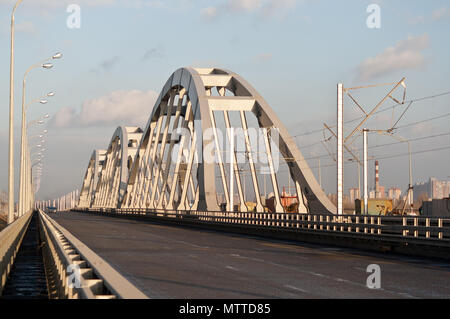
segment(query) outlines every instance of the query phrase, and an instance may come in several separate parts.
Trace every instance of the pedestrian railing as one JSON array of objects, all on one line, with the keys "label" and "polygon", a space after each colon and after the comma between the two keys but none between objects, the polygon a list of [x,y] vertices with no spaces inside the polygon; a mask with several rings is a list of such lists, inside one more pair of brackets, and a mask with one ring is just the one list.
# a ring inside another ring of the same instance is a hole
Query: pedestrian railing
[{"label": "pedestrian railing", "polygon": [[46,214],[40,210],[40,221],[47,244],[44,250],[47,259],[51,261],[52,273],[55,274],[54,278],[56,282],[57,294],[59,298],[77,299],[113,299],[117,298],[136,299],[144,299],[148,297],[139,290],[113,268],[104,260]]},{"label": "pedestrian railing", "polygon": [[232,224],[253,227],[282,229],[291,231],[300,230],[308,230],[322,232],[331,232],[343,234],[383,236],[391,236],[446,241],[450,241],[450,218],[446,217],[398,216],[347,215],[314,214],[280,213],[227,212],[178,211],[149,209],[138,209],[91,208],[87,209],[76,209],[80,211],[128,215],[135,215],[184,219],[206,223]]}]

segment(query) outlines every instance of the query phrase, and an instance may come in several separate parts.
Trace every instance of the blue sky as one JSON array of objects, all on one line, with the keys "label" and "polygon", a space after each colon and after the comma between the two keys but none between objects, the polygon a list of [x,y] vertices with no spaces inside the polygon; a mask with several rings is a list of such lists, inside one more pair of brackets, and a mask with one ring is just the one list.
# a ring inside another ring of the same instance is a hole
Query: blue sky
[{"label": "blue sky", "polygon": [[[448,36],[450,29],[450,1],[389,1],[261,0],[173,1],[117,0],[66,1],[46,0],[24,0],[16,14],[16,142],[18,135],[22,76],[27,67],[59,51],[63,53],[63,59],[56,61],[53,70],[33,70],[29,77],[27,95],[29,100],[51,91],[57,93],[46,106],[35,105],[30,108],[29,119],[48,113],[54,116],[49,125],[44,173],[39,197],[46,199],[60,195],[80,186],[90,154],[94,148],[106,148],[116,125],[144,124],[153,106],[153,101],[172,72],[181,66],[223,67],[240,74],[250,82],[272,106],[293,136],[321,128],[324,122],[335,124],[336,82],[349,86],[397,81],[406,76],[408,100],[450,91],[450,42]],[[9,92],[9,13],[15,1],[0,0],[0,97],[3,102],[0,111],[0,140],[1,154],[0,189],[7,189],[8,96]],[[418,154],[414,158],[414,181],[424,180],[431,176],[448,179],[450,150]],[[415,103],[401,122],[405,124],[448,113],[450,97],[446,96]],[[381,160],[381,183],[387,186],[407,186],[406,157]],[[449,117],[409,127],[400,133],[407,138],[447,133]],[[335,169],[331,160],[324,157],[322,176],[326,192],[334,192]],[[79,4],[81,9],[81,29],[69,29],[65,23],[69,15],[65,10],[70,3]],[[369,29],[366,24],[368,4],[377,3],[381,9],[381,29]],[[413,143],[413,151],[449,146],[447,136]],[[358,97],[370,108],[385,91],[376,89],[358,92]],[[375,148],[372,155],[381,157],[407,152],[407,147]],[[322,133],[296,137],[299,146],[323,140]],[[319,146],[301,149],[305,157],[326,154],[325,148]],[[373,128],[384,127],[391,114],[387,112],[370,122]],[[346,187],[355,186],[355,169],[346,169]],[[345,118],[358,116],[357,110],[347,98]],[[391,141],[383,137],[373,136],[370,143],[378,144]]]}]

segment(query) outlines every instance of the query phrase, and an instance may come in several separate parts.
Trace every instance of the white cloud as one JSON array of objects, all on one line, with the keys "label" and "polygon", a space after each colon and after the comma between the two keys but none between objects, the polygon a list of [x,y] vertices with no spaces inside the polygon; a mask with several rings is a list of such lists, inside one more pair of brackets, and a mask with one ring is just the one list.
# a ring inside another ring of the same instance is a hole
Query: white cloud
[{"label": "white cloud", "polygon": [[109,72],[120,62],[120,57],[116,57],[118,56],[102,61],[98,66],[98,67],[91,69],[91,72],[95,72],[96,73],[100,71]]},{"label": "white cloud", "polygon": [[428,22],[436,22],[441,20],[450,19],[450,9],[446,7],[442,7],[440,8],[435,10],[429,14],[425,15],[427,16],[419,16],[413,17],[408,19],[408,23],[412,25],[415,25]]},{"label": "white cloud", "polygon": [[374,57],[370,57],[360,63],[356,70],[358,81],[366,81],[395,73],[399,71],[403,71],[411,69],[418,69],[422,67],[427,63],[422,51],[429,47],[429,38],[427,34],[423,35],[414,37],[410,36],[405,40],[400,41],[394,46],[389,47],[379,54]]},{"label": "white cloud", "polygon": [[34,25],[31,21],[24,21],[15,25],[15,28],[17,31],[27,33],[33,35],[37,33],[37,31]]},{"label": "white cloud", "polygon": [[121,90],[112,92],[108,95],[85,101],[82,105],[81,109],[78,113],[72,108],[66,107],[62,108],[56,113],[51,121],[50,125],[54,127],[85,126],[106,126],[129,125],[145,125],[152,110],[158,95],[153,91],[144,92],[139,90]]},{"label": "white cloud", "polygon": [[[61,7],[66,6],[70,4],[75,3],[81,6],[85,5],[90,6],[102,6],[115,4],[120,1],[114,0],[79,0],[75,1],[71,0],[32,0],[30,1],[24,1],[21,5],[21,7],[26,6],[32,6],[36,7],[37,6],[41,8],[43,7],[50,8]],[[11,9],[18,0],[0,0],[0,4],[10,5]]]},{"label": "white cloud", "polygon": [[227,6],[231,9],[231,10],[240,12],[241,11],[253,11],[261,7],[264,1],[260,0],[228,0]]},{"label": "white cloud", "polygon": [[270,61],[273,57],[274,56],[270,53],[261,53],[254,57],[255,62],[262,63]]},{"label": "white cloud", "polygon": [[416,16],[418,17],[413,17],[408,19],[408,23],[412,25],[416,25],[419,24],[424,23],[426,19],[425,18],[424,16]]},{"label": "white cloud", "polygon": [[160,48],[155,48],[157,47],[149,49],[145,52],[141,60],[141,61],[145,61],[150,59],[153,58],[163,58],[164,56],[163,50]]},{"label": "white cloud", "polygon": [[217,7],[208,7],[201,10],[201,16],[206,19],[209,20],[214,18],[218,15],[218,11]]},{"label": "white cloud", "polygon": [[73,123],[71,123],[74,119],[76,117],[76,113],[74,109],[69,107],[63,107],[58,110],[58,111],[52,118],[50,122],[50,125],[56,127],[66,127],[71,125]]},{"label": "white cloud", "polygon": [[[166,1],[150,0],[29,0],[24,2],[19,6],[24,7],[39,7],[39,9],[48,9],[66,7],[71,4],[77,4],[81,6],[81,7],[86,6],[92,7],[95,6],[120,6],[133,8],[152,7],[163,7],[166,5]],[[0,0],[0,5],[8,5],[12,8],[17,0]]]},{"label": "white cloud", "polygon": [[450,18],[450,9],[446,8],[447,7],[443,7],[432,12],[432,18],[435,22],[436,21],[444,19]]},{"label": "white cloud", "polygon": [[209,20],[215,18],[224,13],[253,13],[253,12],[267,16],[271,16],[277,14],[282,14],[288,12],[288,10],[294,7],[298,3],[304,0],[226,0],[220,4],[216,6],[212,6],[205,8],[201,10],[201,16]]}]

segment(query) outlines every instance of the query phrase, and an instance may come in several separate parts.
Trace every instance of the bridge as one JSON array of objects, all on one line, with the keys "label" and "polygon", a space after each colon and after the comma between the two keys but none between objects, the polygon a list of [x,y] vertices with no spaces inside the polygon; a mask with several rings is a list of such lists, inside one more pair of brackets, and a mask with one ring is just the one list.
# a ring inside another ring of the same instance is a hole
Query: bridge
[{"label": "bridge", "polygon": [[[166,82],[155,104],[145,128],[126,126],[117,128],[105,149],[92,150],[78,199],[57,212],[53,211],[51,202],[37,201],[33,210],[29,210],[0,232],[0,256],[1,290],[3,298],[331,298],[449,298],[450,218],[403,216],[339,215],[336,208],[320,187],[298,147],[271,107],[251,85],[236,73],[218,68],[199,69],[182,68],[175,71]],[[381,286],[371,286],[368,277],[377,266],[381,273]],[[280,174],[284,168],[289,180],[288,192],[283,188]]]}]

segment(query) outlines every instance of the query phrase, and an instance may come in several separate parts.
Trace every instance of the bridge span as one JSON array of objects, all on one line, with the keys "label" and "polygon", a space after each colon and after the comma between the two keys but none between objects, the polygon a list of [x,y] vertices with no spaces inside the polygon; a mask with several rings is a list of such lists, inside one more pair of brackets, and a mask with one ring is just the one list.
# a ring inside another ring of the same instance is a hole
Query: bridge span
[{"label": "bridge span", "polygon": [[[48,215],[95,252],[150,298],[450,298],[450,262],[387,254],[363,252],[352,249],[279,240],[211,230],[170,225],[147,220],[139,220],[76,212],[63,212]],[[370,289],[366,287],[367,267],[372,263],[381,267],[381,289]]]},{"label": "bridge span", "polygon": [[[26,211],[0,233],[0,294],[4,291],[14,297],[20,289],[20,262],[27,264],[29,250],[34,252],[45,271],[49,297],[68,298],[379,298],[448,298],[450,294],[450,218],[442,217],[342,215],[325,194],[296,144],[271,107],[251,85],[236,73],[218,68],[180,68],[171,75],[161,91],[145,127],[123,126],[117,128],[106,148],[94,150],[89,160],[78,199],[70,198],[70,211],[54,213],[55,207],[49,201],[36,203],[37,212]],[[369,280],[373,267],[377,268],[377,286],[371,287]]]}]

